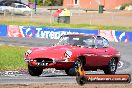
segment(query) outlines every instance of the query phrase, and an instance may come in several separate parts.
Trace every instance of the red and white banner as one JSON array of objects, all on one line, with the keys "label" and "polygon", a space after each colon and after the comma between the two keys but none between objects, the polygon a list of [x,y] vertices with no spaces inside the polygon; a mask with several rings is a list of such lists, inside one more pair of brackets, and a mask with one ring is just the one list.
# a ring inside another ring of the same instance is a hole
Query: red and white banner
[{"label": "red and white banner", "polygon": [[109,40],[109,41],[116,42],[128,42],[128,36],[126,32],[113,30],[99,30],[98,35],[102,36]]},{"label": "red and white banner", "polygon": [[[36,38],[40,38],[55,39],[59,39],[61,35],[66,34],[93,34],[102,36],[106,38],[107,39],[109,40],[107,41],[118,42],[127,42],[132,41],[132,36],[131,38],[132,32],[121,31],[111,30],[85,30],[81,29],[79,30],[75,29],[59,28],[54,28],[42,27],[26,26],[9,25],[8,25],[7,28],[7,36],[10,37],[21,37]],[[6,29],[4,33],[6,36]],[[0,33],[1,36],[3,34],[1,33]]]},{"label": "red and white banner", "polygon": [[20,26],[14,25],[8,25],[7,28],[7,36],[12,37],[22,37],[19,27]]},{"label": "red and white banner", "polygon": [[99,30],[99,35],[104,37],[110,41],[115,41],[112,33],[112,30]]}]

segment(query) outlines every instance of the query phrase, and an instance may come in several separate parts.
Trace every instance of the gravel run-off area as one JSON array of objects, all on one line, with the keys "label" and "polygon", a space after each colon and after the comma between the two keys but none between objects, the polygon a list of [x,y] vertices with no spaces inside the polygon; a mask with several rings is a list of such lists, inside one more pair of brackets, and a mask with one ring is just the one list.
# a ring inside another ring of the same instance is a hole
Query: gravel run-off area
[{"label": "gravel run-off area", "polygon": [[132,88],[132,84],[87,84],[80,86],[82,85],[74,84],[39,84],[35,83],[37,84],[2,84],[1,83],[0,88]]}]

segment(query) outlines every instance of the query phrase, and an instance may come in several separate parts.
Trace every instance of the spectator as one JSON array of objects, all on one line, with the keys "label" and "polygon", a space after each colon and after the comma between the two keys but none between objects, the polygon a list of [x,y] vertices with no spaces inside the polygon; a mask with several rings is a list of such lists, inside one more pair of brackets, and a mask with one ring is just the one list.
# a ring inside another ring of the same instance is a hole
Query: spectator
[{"label": "spectator", "polygon": [[57,22],[59,16],[62,11],[63,10],[59,9],[54,13],[53,17],[54,15],[54,21]]},{"label": "spectator", "polygon": [[59,15],[58,19],[58,23],[70,23],[70,11],[68,9],[64,9],[64,11],[63,9]]},{"label": "spectator", "polygon": [[60,14],[59,16],[70,16],[70,10],[69,10],[65,8]]}]

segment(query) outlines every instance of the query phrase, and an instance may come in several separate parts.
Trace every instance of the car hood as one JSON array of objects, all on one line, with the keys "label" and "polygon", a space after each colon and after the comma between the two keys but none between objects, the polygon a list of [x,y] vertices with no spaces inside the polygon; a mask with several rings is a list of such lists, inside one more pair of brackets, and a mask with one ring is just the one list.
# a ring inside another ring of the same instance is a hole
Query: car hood
[{"label": "car hood", "polygon": [[64,46],[59,46],[45,47],[40,47],[32,48],[32,54],[31,52],[30,57],[34,59],[37,58],[51,58],[57,60],[65,60],[66,59],[65,52],[67,51],[71,51],[72,52],[72,56],[70,57],[74,58],[75,57],[82,52],[85,52],[85,48],[77,47],[77,46],[63,45]]}]

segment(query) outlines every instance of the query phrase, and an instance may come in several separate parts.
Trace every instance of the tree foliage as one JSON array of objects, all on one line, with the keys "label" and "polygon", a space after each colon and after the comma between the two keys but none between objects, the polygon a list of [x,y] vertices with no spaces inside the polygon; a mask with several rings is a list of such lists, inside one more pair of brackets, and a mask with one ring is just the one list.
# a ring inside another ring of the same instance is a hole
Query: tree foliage
[{"label": "tree foliage", "polygon": [[[63,2],[63,0],[36,0],[37,1],[37,5],[41,5],[50,6],[62,6]],[[35,0],[29,0],[30,2],[34,3]]]}]

